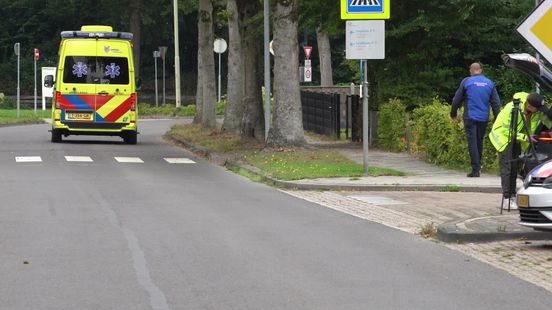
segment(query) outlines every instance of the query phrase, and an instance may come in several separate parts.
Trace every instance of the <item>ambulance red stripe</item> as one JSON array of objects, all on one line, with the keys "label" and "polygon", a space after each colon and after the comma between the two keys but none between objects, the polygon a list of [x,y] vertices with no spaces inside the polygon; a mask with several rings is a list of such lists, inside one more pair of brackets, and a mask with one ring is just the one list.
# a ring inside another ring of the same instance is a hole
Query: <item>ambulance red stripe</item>
[{"label": "ambulance red stripe", "polygon": [[127,112],[130,110],[131,102],[131,98],[129,97],[109,114],[104,118],[106,121],[110,122],[114,122],[116,121]]}]

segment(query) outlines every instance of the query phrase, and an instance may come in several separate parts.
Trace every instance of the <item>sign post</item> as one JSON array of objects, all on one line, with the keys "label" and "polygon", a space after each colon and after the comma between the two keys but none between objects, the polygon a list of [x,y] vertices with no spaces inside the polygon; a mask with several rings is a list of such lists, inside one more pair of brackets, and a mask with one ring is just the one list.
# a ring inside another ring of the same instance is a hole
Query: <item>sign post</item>
[{"label": "sign post", "polygon": [[154,51],[153,53],[154,61],[155,81],[155,103],[157,108],[159,106],[158,97],[158,82],[157,63],[157,59],[160,58],[160,54],[162,54],[158,51]]},{"label": "sign post", "polygon": [[39,49],[35,48],[34,51],[34,112],[36,115],[37,111],[37,60],[39,59],[40,55]]},{"label": "sign post", "polygon": [[303,82],[312,82],[312,69],[310,57],[312,52],[312,46],[304,45],[303,48],[305,55],[305,63],[303,69]]},{"label": "sign post", "polygon": [[[368,70],[367,59],[385,59],[385,24],[384,19],[390,19],[390,0],[341,0],[341,19],[346,20],[346,59],[358,59],[364,63],[364,77],[362,82],[363,114],[363,153],[364,173],[368,173],[368,158],[369,140],[368,127],[369,113]],[[361,21],[351,21],[353,20],[363,20]]]},{"label": "sign post", "polygon": [[217,102],[221,102],[221,54],[225,52],[227,48],[227,44],[225,40],[221,38],[217,38],[219,39],[214,40],[214,52],[218,54],[218,91]]},{"label": "sign post", "polygon": [[14,46],[14,52],[17,57],[17,89],[16,100],[17,108],[16,115],[18,119],[20,116],[20,43],[15,43]]},{"label": "sign post", "polygon": [[162,58],[163,70],[163,97],[162,104],[165,105],[166,103],[166,95],[165,76],[165,58],[168,47],[164,46],[159,46],[158,49],[160,53],[160,57]]}]

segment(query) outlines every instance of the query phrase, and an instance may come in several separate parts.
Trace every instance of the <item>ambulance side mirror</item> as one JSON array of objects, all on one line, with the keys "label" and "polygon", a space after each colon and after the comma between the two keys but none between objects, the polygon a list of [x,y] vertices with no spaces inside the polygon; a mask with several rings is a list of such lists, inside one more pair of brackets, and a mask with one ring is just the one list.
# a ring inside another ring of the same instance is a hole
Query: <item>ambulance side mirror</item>
[{"label": "ambulance side mirror", "polygon": [[53,87],[54,83],[54,76],[52,75],[46,75],[44,79],[44,87],[51,88]]},{"label": "ambulance side mirror", "polygon": [[142,80],[141,78],[137,78],[136,81],[136,90],[141,90],[142,86]]}]

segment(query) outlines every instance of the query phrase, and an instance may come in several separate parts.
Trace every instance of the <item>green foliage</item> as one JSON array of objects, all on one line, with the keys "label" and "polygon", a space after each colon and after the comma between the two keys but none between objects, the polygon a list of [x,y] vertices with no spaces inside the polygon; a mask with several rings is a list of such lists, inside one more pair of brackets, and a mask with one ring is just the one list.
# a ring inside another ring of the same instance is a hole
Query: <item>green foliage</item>
[{"label": "green foliage", "polygon": [[380,108],[378,123],[378,146],[379,146],[385,149],[398,152],[405,151],[407,147],[406,142],[406,112],[405,107],[400,100],[394,99],[383,105]]},{"label": "green foliage", "polygon": [[[410,150],[413,154],[421,156],[428,162],[449,168],[466,169],[470,168],[470,160],[467,148],[466,135],[462,121],[451,121],[450,116],[450,106],[435,98],[431,104],[424,105],[414,110],[411,119],[407,124],[404,106],[397,100],[392,100],[387,104],[383,105],[380,111],[379,118],[378,146],[384,149],[394,151],[406,151],[405,138],[405,131],[406,125],[410,128],[412,139],[410,143]],[[484,141],[484,152],[482,162],[483,169],[492,172],[496,172],[498,168],[498,160],[496,151],[487,136]],[[492,121],[488,122],[487,134],[492,126]]]},{"label": "green foliage", "polygon": [[[462,78],[468,75],[468,67],[471,62],[479,61],[491,68],[499,68],[502,63],[500,56],[504,53],[518,51],[528,51],[528,46],[514,31],[515,27],[532,9],[535,1],[523,1],[503,0],[489,1],[467,0],[411,0],[393,2],[392,17],[386,25],[386,59],[382,61],[373,61],[370,72],[379,79],[381,98],[395,98],[426,101],[437,96],[450,99]],[[516,79],[509,79],[510,89],[520,89],[525,85]],[[511,96],[508,90],[503,95]]]},{"label": "green foliage", "polygon": [[0,97],[0,109],[15,109],[16,107],[16,102],[12,100],[6,99],[7,98],[3,97],[4,96]]},{"label": "green foliage", "polygon": [[[444,104],[438,100],[435,100],[430,104],[415,110],[411,123],[413,139],[413,150],[424,155],[425,159],[429,162],[451,168],[466,168],[470,167],[470,160],[467,148],[465,132],[462,121],[452,121],[450,118],[450,106]],[[486,135],[484,142],[484,152],[482,162],[483,168],[488,171],[496,171],[498,166],[496,151]],[[489,122],[488,129],[488,133],[493,122]]]},{"label": "green foliage", "polygon": [[195,116],[196,114],[196,106],[195,104],[191,104],[183,107],[182,108],[179,114],[179,115],[184,116]]},{"label": "green foliage", "polygon": [[216,107],[216,115],[224,115],[226,107],[226,100],[222,100],[219,102],[217,102]]},{"label": "green foliage", "polygon": [[[191,104],[184,106],[183,105],[178,112],[174,104],[169,104],[161,105],[158,107],[153,106],[147,103],[139,103],[138,107],[139,115],[147,117],[190,117],[196,115],[196,104]],[[216,115],[224,115],[225,109],[226,101],[222,101],[217,103],[216,108]]]},{"label": "green foliage", "polygon": [[535,82],[520,72],[513,70],[502,65],[501,66],[485,68],[484,70],[485,75],[491,79],[495,84],[500,96],[503,105],[511,101],[514,94],[521,91],[532,92],[535,88]]}]

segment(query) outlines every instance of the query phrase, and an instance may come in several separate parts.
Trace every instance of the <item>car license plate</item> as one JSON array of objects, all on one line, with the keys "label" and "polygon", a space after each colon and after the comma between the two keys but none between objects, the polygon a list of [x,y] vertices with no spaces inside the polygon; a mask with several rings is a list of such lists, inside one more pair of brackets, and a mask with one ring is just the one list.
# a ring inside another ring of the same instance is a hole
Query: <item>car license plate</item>
[{"label": "car license plate", "polygon": [[87,121],[92,121],[92,113],[78,113],[72,112],[67,114],[67,118],[68,120]]},{"label": "car license plate", "polygon": [[518,207],[529,207],[529,196],[527,195],[517,195],[517,203]]}]

